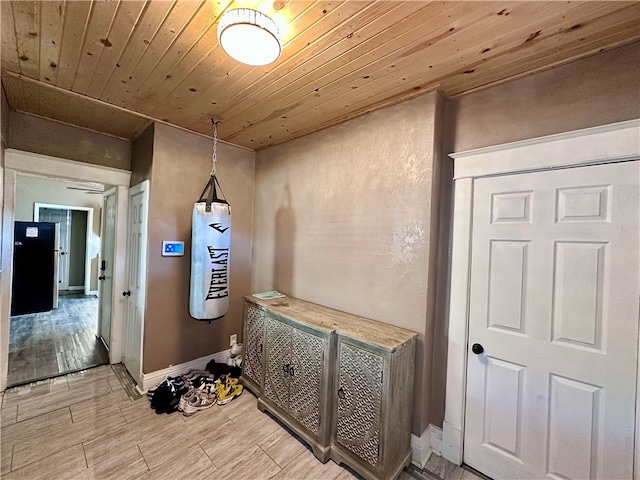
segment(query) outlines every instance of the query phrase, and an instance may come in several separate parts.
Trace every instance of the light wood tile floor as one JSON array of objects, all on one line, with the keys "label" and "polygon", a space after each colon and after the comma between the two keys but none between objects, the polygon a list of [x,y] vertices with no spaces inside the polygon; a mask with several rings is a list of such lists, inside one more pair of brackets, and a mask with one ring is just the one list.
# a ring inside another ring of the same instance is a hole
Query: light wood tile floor
[{"label": "light wood tile floor", "polygon": [[[213,407],[186,418],[178,412],[170,414],[157,414],[151,409],[146,395],[133,401],[110,365],[89,370],[9,389],[2,396],[0,438],[1,477],[6,480],[17,479],[187,479],[191,480],[232,478],[236,480],[287,479],[301,479],[344,480],[358,478],[350,471],[330,461],[324,465],[314,457],[311,451],[271,417],[257,410],[255,397],[248,391],[227,405]],[[474,480],[465,470],[455,471],[444,463],[436,474],[411,467],[402,473],[401,480],[446,478],[436,476],[450,474],[446,479]]]}]

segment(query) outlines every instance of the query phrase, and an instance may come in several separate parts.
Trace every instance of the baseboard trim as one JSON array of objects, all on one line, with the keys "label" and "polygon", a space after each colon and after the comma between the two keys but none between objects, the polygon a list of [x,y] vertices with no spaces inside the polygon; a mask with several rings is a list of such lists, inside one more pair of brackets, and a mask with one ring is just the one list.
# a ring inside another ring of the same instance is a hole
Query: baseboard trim
[{"label": "baseboard trim", "polygon": [[172,365],[164,369],[148,373],[141,373],[141,380],[142,388],[135,387],[142,393],[162,382],[167,377],[180,375],[194,369],[204,370],[207,365],[212,359],[219,363],[226,363],[229,357],[230,349],[229,349],[207,356],[198,358],[191,361],[176,365]]},{"label": "baseboard trim", "polygon": [[442,437],[442,429],[430,423],[421,436],[411,435],[411,442],[412,456],[411,463],[421,469],[424,468],[432,453],[437,455],[441,455]]}]

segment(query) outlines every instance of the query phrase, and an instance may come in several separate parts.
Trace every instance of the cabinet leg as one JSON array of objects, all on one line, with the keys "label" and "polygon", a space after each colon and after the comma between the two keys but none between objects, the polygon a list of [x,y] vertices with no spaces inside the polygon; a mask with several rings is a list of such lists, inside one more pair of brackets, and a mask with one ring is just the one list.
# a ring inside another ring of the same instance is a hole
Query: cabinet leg
[{"label": "cabinet leg", "polygon": [[314,454],[314,455],[318,460],[324,464],[329,460],[330,456],[330,448],[323,448],[319,446],[315,445],[310,445]]}]

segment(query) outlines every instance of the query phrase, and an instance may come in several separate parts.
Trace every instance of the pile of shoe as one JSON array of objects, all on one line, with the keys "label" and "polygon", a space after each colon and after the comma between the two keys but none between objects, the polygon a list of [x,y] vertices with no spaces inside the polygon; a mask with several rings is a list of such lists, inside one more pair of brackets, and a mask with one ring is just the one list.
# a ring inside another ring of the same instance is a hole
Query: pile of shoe
[{"label": "pile of shoe", "polygon": [[213,381],[209,378],[203,380],[199,382],[195,382],[190,390],[182,395],[178,405],[178,410],[182,411],[184,416],[191,416],[199,411],[207,409],[215,405],[225,405],[241,394],[243,390],[243,386],[239,382],[238,377],[233,377],[228,374],[224,374]]},{"label": "pile of shoe", "polygon": [[192,370],[186,374],[176,377],[168,377],[157,386],[147,392],[151,402],[151,408],[155,409],[157,413],[171,413],[177,410],[182,412],[186,416],[191,416],[199,411],[207,409],[215,405],[225,405],[241,394],[244,387],[239,383],[240,367],[212,363],[206,367],[208,371]]}]

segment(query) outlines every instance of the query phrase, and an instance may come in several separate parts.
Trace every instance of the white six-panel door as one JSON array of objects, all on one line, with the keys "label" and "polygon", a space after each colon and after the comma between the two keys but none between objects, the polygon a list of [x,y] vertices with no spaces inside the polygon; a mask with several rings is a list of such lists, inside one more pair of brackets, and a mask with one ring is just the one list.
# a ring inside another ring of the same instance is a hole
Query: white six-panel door
[{"label": "white six-panel door", "polygon": [[46,222],[59,223],[59,244],[55,246],[58,253],[58,284],[59,290],[68,290],[69,286],[69,272],[71,225],[71,212],[67,209],[57,209],[40,207],[39,221]]},{"label": "white six-panel door", "polygon": [[473,195],[466,414],[464,440],[464,462],[495,479],[586,479],[591,478],[614,479],[632,478],[634,445],[638,340],[639,246],[639,195],[640,161],[482,178],[475,180]]},{"label": "white six-panel door", "polygon": [[102,246],[99,290],[100,294],[99,313],[100,335],[106,347],[109,349],[111,342],[111,324],[113,297],[113,281],[115,253],[116,217],[117,209],[116,194],[116,189],[114,188],[104,194],[103,211]]},{"label": "white six-panel door", "polygon": [[125,328],[124,365],[137,383],[141,385],[144,314],[146,283],[147,237],[148,221],[147,217],[148,209],[148,194],[149,182],[145,181],[129,190],[129,209],[127,259],[127,290],[122,293],[126,297],[125,318]]}]

